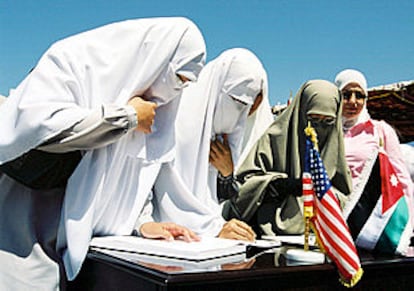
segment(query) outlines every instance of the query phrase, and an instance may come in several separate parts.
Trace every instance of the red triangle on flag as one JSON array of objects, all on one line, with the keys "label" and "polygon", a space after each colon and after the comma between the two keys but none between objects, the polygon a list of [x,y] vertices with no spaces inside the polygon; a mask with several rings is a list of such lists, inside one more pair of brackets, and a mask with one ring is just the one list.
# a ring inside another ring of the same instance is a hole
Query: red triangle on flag
[{"label": "red triangle on flag", "polygon": [[404,195],[401,184],[389,159],[387,155],[382,152],[379,152],[380,170],[381,182],[382,204],[382,215],[390,208]]}]

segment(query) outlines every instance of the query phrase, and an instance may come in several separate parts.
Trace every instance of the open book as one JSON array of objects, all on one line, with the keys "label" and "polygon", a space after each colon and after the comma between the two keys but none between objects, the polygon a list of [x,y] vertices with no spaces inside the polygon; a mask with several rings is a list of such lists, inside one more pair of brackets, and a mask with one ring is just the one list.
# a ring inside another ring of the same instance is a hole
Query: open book
[{"label": "open book", "polygon": [[246,244],[240,241],[210,237],[203,237],[199,242],[185,242],[180,240],[168,241],[164,240],[148,239],[140,237],[130,236],[108,236],[106,237],[97,237],[93,238],[90,244],[90,249],[129,261],[135,262],[140,261],[158,264],[164,264],[192,268],[203,268],[226,263],[243,261],[246,257]]}]

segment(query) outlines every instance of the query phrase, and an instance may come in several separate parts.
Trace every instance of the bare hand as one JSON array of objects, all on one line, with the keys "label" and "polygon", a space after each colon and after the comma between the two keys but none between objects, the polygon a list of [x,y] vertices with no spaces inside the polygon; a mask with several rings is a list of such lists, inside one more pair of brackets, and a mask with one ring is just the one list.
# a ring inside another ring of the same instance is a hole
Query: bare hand
[{"label": "bare hand", "polygon": [[223,134],[223,142],[217,139],[213,141],[211,141],[210,150],[209,160],[212,165],[218,170],[223,177],[227,177],[233,173],[234,167],[232,159],[231,150],[228,141],[227,134]]},{"label": "bare hand", "polygon": [[155,110],[157,106],[154,102],[147,101],[142,98],[138,96],[134,96],[128,101],[128,105],[129,105],[133,106],[136,111],[138,121],[137,130],[146,133],[151,133],[152,131],[151,126],[153,125],[155,116]]},{"label": "bare hand", "polygon": [[141,235],[146,238],[171,240],[177,239],[181,239],[187,242],[196,241],[200,240],[198,236],[193,232],[187,228],[174,223],[164,222],[149,222],[143,224],[140,229]]},{"label": "bare hand", "polygon": [[218,236],[218,237],[223,238],[240,240],[253,241],[255,240],[256,235],[255,233],[250,226],[243,222],[239,220],[235,219],[231,219],[231,220],[224,224],[224,225]]}]

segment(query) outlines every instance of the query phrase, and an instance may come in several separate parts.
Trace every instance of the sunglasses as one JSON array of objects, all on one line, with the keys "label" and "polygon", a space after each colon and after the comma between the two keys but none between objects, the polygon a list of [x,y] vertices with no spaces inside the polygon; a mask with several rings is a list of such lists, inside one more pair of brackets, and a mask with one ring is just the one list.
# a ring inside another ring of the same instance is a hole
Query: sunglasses
[{"label": "sunglasses", "polygon": [[329,125],[333,125],[335,123],[336,119],[337,118],[331,117],[324,117],[326,118],[316,117],[308,116],[307,118],[309,122],[311,122],[313,124]]},{"label": "sunglasses", "polygon": [[361,100],[366,98],[367,96],[364,94],[360,92],[356,91],[344,91],[346,92],[342,92],[342,93],[344,100],[348,100],[347,101],[351,98],[354,93],[357,100]]}]

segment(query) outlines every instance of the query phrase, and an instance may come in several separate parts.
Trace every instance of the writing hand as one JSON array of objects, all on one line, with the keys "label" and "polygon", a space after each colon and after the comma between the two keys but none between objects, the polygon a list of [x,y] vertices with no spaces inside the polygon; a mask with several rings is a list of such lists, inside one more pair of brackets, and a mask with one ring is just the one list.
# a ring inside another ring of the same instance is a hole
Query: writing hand
[{"label": "writing hand", "polygon": [[233,239],[250,241],[254,241],[256,237],[256,235],[252,228],[244,222],[236,219],[231,219],[231,220],[225,223],[223,227],[218,236],[218,237],[222,238]]}]

